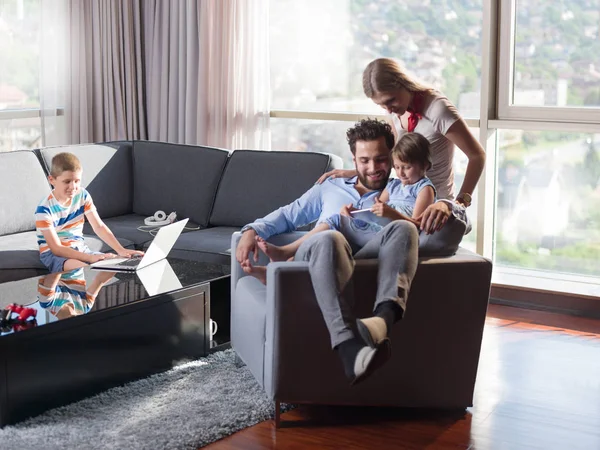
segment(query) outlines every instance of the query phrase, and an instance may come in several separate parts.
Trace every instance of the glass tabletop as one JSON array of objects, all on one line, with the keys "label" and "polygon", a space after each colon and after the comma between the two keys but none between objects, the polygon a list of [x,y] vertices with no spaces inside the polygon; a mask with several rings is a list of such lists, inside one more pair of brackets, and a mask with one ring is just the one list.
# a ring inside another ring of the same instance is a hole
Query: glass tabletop
[{"label": "glass tabletop", "polygon": [[0,336],[70,318],[85,314],[90,314],[125,304],[144,300],[156,295],[163,294],[224,277],[230,274],[230,266],[169,258],[136,271],[122,272],[99,270],[87,267],[68,272],[49,274],[40,277],[0,284],[0,300],[5,307],[0,312]]}]

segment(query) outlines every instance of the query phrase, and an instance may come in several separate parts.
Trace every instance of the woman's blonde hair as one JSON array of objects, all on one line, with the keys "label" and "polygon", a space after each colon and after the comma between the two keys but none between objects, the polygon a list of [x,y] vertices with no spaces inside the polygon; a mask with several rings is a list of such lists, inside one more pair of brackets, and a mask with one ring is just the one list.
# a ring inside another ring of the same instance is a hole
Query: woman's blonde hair
[{"label": "woman's blonde hair", "polygon": [[380,58],[374,60],[368,64],[363,73],[363,89],[365,94],[368,98],[372,98],[378,93],[388,93],[396,91],[402,88],[412,92],[429,92],[434,89],[420,82],[409,76],[395,60],[388,58]]}]

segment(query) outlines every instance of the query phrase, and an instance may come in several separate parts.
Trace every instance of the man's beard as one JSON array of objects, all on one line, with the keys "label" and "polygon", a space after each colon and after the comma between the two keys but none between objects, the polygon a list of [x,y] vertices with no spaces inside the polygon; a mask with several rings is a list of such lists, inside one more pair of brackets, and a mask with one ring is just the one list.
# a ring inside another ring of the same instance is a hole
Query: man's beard
[{"label": "man's beard", "polygon": [[391,172],[391,167],[386,175],[379,180],[373,181],[369,180],[368,177],[364,176],[359,172],[357,171],[359,180],[362,185],[368,189],[373,190],[381,190],[385,188],[388,182]]}]

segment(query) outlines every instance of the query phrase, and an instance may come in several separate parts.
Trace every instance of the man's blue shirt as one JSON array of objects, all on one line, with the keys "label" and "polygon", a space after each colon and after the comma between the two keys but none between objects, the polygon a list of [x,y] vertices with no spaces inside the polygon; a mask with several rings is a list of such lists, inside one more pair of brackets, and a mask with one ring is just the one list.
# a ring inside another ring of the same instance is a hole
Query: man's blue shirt
[{"label": "man's blue shirt", "polygon": [[[382,192],[379,190],[371,191],[361,196],[355,188],[358,176],[350,178],[329,178],[321,184],[316,184],[295,201],[272,212],[266,216],[247,225],[244,229],[251,227],[262,239],[267,239],[272,236],[293,231],[301,227],[315,222],[319,223],[339,212],[344,205],[351,204],[358,209],[370,208],[375,202],[375,198]],[[451,206],[454,215],[468,224],[465,208],[453,202],[446,202]],[[385,225],[390,222],[388,218],[381,218],[373,215],[373,221]]]},{"label": "man's blue shirt", "polygon": [[[344,205],[351,204],[358,209],[370,208],[375,203],[375,198],[381,191],[370,191],[361,197],[355,187],[358,177],[349,178],[329,178],[321,184],[316,184],[298,199],[287,205],[248,225],[255,230],[260,237],[267,239],[271,236],[292,231],[305,225],[315,222],[319,223],[339,212]],[[382,220],[373,214],[375,220]],[[390,220],[383,219],[386,224]]]}]

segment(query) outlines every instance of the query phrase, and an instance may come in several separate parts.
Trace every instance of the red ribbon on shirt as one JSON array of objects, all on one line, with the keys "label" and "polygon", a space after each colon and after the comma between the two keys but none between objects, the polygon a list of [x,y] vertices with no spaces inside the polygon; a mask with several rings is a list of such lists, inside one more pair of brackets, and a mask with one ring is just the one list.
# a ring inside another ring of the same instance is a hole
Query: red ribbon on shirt
[{"label": "red ribbon on shirt", "polygon": [[419,92],[416,92],[413,94],[412,105],[407,108],[407,111],[411,114],[408,118],[408,132],[413,132],[417,126],[418,122],[422,117],[421,113],[416,111],[420,111],[423,100],[423,94]]}]

